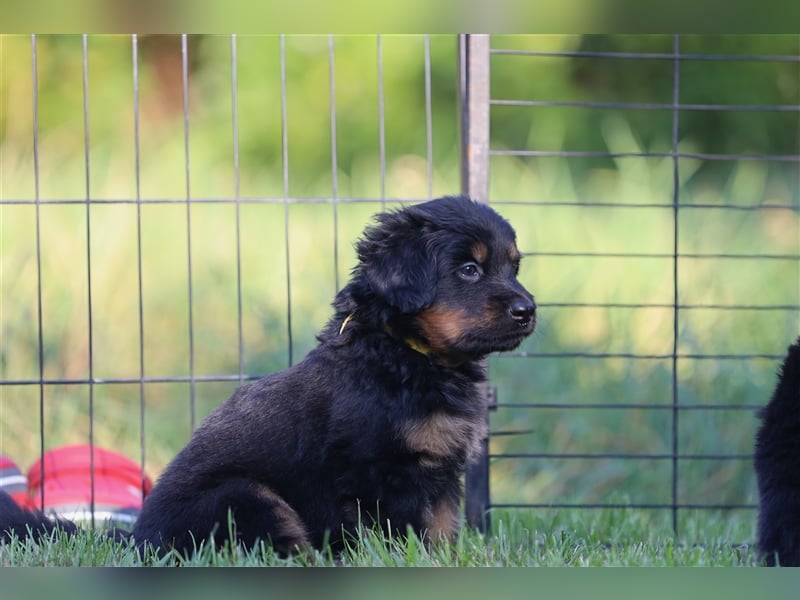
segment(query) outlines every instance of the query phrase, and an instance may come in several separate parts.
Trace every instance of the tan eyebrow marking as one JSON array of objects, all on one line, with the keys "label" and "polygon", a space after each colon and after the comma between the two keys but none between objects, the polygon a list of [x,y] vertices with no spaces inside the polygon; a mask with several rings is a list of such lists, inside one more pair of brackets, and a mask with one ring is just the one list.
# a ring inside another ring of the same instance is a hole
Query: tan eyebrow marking
[{"label": "tan eyebrow marking", "polygon": [[482,242],[476,242],[471,248],[472,255],[476,262],[483,264],[488,257],[488,249],[486,245]]}]

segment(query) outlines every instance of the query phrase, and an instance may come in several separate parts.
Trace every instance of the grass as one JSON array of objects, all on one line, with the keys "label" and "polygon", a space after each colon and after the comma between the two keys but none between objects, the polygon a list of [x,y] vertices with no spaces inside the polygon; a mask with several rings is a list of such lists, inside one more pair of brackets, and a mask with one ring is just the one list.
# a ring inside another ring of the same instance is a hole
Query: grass
[{"label": "grass", "polygon": [[0,566],[283,566],[342,566],[359,567],[382,566],[454,567],[597,566],[755,566],[757,562],[754,550],[742,536],[751,526],[745,520],[706,515],[690,525],[707,533],[703,544],[694,544],[675,538],[669,526],[656,526],[640,512],[626,509],[603,509],[589,512],[571,511],[548,511],[535,515],[505,513],[495,516],[492,534],[484,535],[466,528],[455,543],[434,545],[431,549],[413,534],[406,539],[388,539],[380,533],[365,531],[337,557],[326,551],[307,552],[286,558],[278,557],[269,546],[263,545],[251,551],[236,547],[226,547],[218,552],[204,545],[190,558],[139,556],[129,543],[119,543],[102,536],[85,532],[70,538],[61,533],[37,546],[29,540],[15,540],[0,548]]}]

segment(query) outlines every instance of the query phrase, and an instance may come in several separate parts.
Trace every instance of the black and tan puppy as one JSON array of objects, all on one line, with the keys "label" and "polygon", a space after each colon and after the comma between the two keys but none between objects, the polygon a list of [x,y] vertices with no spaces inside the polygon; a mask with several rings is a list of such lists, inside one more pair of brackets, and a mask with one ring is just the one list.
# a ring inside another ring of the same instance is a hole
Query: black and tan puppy
[{"label": "black and tan puppy", "polygon": [[188,550],[207,538],[219,543],[229,538],[229,514],[236,540],[248,547],[263,539],[284,552],[297,548],[322,546],[327,538],[335,548],[362,523],[404,533],[409,525],[419,536],[452,538],[458,531],[462,476],[486,434],[484,411],[476,387],[486,376],[480,362],[488,353],[513,349],[535,329],[534,297],[516,280],[520,259],[513,228],[491,208],[462,197],[446,197],[381,215],[357,245],[358,262],[351,279],[334,300],[335,314],[318,337],[319,345],[294,367],[243,386],[208,416],[160,478],[146,501],[132,532],[137,544]]},{"label": "black and tan puppy", "polygon": [[767,565],[800,566],[800,338],[790,348],[779,373],[777,386],[770,401],[759,413],[762,423],[756,435],[754,462],[759,492],[758,538],[758,548],[760,556]]}]

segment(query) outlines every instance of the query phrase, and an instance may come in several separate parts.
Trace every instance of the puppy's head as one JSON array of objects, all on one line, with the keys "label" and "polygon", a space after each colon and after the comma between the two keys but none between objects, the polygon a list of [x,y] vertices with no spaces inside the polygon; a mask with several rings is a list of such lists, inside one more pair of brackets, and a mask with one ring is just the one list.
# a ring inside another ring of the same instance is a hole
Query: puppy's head
[{"label": "puppy's head", "polygon": [[447,363],[461,362],[482,357],[493,351],[512,350],[535,328],[535,303],[533,297],[517,280],[520,258],[513,228],[490,207],[472,201],[465,197],[446,197],[378,216],[378,225],[367,229],[357,248],[359,263],[353,275],[366,281],[374,301],[384,304],[385,324],[392,334],[407,341],[413,347]]}]

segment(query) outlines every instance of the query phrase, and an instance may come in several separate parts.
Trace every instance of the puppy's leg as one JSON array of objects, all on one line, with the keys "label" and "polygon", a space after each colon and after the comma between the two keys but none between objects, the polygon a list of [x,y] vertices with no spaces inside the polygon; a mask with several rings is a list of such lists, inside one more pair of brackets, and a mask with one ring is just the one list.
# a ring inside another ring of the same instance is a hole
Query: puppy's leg
[{"label": "puppy's leg", "polygon": [[270,541],[275,549],[285,554],[307,549],[311,547],[305,525],[295,510],[282,498],[266,485],[256,484],[250,487],[252,497],[243,496],[236,499],[236,507],[233,515],[238,539],[246,546],[251,547],[260,540]]},{"label": "puppy's leg", "polygon": [[455,541],[460,527],[461,521],[459,509],[459,497],[447,495],[442,497],[431,506],[425,513],[423,522],[426,538],[429,544],[433,544],[445,541],[450,543]]},{"label": "puppy's leg", "polygon": [[311,546],[305,527],[295,510],[282,498],[267,486],[247,479],[230,479],[221,481],[198,492],[188,494],[172,489],[156,491],[147,499],[145,509],[134,527],[133,536],[140,546],[150,543],[164,553],[171,547],[188,555],[204,541],[211,541],[217,548],[229,540],[251,548],[261,541],[272,544],[279,553],[286,554]]}]

